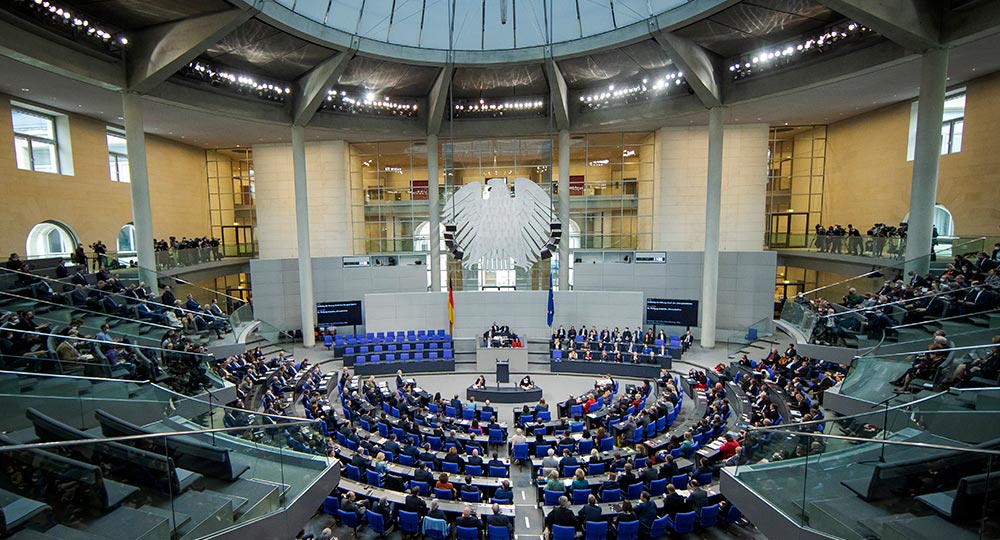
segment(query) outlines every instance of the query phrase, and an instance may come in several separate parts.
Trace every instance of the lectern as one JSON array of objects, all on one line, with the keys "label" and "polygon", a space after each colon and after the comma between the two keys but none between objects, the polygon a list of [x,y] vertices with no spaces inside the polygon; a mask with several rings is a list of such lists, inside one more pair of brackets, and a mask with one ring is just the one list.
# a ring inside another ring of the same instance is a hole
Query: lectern
[{"label": "lectern", "polygon": [[510,381],[509,379],[510,371],[510,366],[509,361],[504,361],[497,359],[496,362],[496,380],[498,385],[502,383],[507,385]]}]

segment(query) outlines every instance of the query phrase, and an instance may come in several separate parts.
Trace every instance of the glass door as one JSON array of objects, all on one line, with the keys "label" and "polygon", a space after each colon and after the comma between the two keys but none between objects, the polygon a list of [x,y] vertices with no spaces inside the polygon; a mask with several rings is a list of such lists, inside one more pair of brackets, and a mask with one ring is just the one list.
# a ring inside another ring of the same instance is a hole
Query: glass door
[{"label": "glass door", "polygon": [[222,235],[223,251],[225,256],[250,257],[256,255],[256,246],[253,235],[253,227],[244,225],[222,226]]}]

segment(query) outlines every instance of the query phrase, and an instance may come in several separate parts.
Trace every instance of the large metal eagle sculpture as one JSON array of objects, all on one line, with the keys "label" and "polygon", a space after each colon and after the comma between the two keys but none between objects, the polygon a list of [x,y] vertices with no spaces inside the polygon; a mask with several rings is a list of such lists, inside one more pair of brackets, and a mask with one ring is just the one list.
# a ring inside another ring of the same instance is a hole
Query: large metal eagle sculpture
[{"label": "large metal eagle sculpture", "polygon": [[540,258],[549,258],[558,244],[562,225],[552,222],[552,200],[539,185],[526,178],[515,178],[512,193],[505,178],[490,178],[485,187],[479,182],[468,183],[456,191],[445,203],[441,219],[445,225],[445,241],[454,256],[467,268],[477,265],[486,270],[510,269],[510,265],[527,269]]}]

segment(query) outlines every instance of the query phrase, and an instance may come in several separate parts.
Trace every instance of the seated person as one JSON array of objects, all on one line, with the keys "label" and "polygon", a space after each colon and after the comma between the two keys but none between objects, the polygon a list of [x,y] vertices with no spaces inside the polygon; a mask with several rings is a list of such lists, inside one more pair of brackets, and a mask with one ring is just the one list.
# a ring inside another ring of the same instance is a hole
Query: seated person
[{"label": "seated person", "polygon": [[480,389],[485,388],[486,384],[486,379],[484,375],[479,375],[478,377],[472,386],[474,388]]},{"label": "seated person", "polygon": [[525,377],[520,381],[519,385],[521,388],[528,389],[533,388],[535,385],[531,379],[529,375],[525,375]]}]

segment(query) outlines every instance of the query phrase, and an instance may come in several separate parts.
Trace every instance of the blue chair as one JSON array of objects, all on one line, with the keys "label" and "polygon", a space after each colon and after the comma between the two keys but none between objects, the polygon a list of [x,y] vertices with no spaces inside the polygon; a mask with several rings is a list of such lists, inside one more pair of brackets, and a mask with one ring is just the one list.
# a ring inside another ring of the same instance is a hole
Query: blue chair
[{"label": "blue chair", "polygon": [[398,464],[406,466],[413,466],[415,462],[413,456],[406,454],[400,454],[398,457]]},{"label": "blue chair", "polygon": [[702,527],[709,527],[713,526],[717,523],[718,519],[719,508],[718,504],[703,507],[698,515],[698,524]]},{"label": "blue chair", "polygon": [[552,525],[552,533],[551,540],[574,540],[576,531],[574,527],[570,527],[557,525]]},{"label": "blue chair", "polygon": [[549,411],[545,410],[546,411],[538,411],[536,414],[537,417],[542,419],[543,422],[550,422],[551,420],[551,414]]},{"label": "blue chair", "polygon": [[457,540],[479,540],[479,529],[470,527],[466,527],[456,526]]},{"label": "blue chair", "polygon": [[597,475],[601,475],[605,473],[606,467],[604,462],[603,462],[589,464],[587,470],[587,474],[591,476]]},{"label": "blue chair", "polygon": [[656,436],[657,430],[656,432],[657,427],[656,423],[651,423],[647,425],[645,432],[646,438],[652,438]]},{"label": "blue chair", "polygon": [[686,490],[688,483],[688,476],[683,474],[679,475],[672,476],[671,482],[677,490]]},{"label": "blue chair", "polygon": [[482,476],[482,466],[476,465],[466,465],[465,473],[469,475],[476,476]]},{"label": "blue chair", "polygon": [[695,478],[700,486],[706,486],[712,483],[713,479],[713,474],[710,472],[700,474]]},{"label": "blue chair", "polygon": [[605,503],[610,502],[617,502],[621,501],[622,493],[620,489],[610,489],[602,492],[601,498],[601,502]]},{"label": "blue chair", "polygon": [[650,482],[649,491],[651,496],[654,497],[662,495],[665,493],[665,490],[668,480],[665,478]]},{"label": "blue chair", "polygon": [[600,440],[599,449],[602,453],[603,452],[613,451],[614,447],[614,441],[612,437],[608,436]]},{"label": "blue chair", "polygon": [[380,538],[384,536],[386,529],[383,515],[379,513],[369,510],[365,511],[368,528],[378,535]]},{"label": "blue chair", "polygon": [[334,516],[338,515],[337,512],[339,509],[339,499],[334,496],[327,496],[325,500],[324,499],[323,510],[324,514]]},{"label": "blue chair", "polygon": [[639,457],[635,458],[634,463],[634,468],[637,472],[645,468],[649,457]]},{"label": "blue chair", "polygon": [[475,415],[475,410],[471,409],[463,408],[462,413],[462,418],[469,421],[473,420]]},{"label": "blue chair", "polygon": [[422,533],[433,540],[443,540],[450,535],[450,527],[447,521],[442,519],[436,519],[425,517],[422,522]]},{"label": "blue chair", "polygon": [[644,485],[640,482],[636,483],[628,486],[627,495],[628,500],[634,500],[639,499],[644,487]]},{"label": "blue chair", "polygon": [[638,540],[638,531],[640,522],[636,519],[635,521],[625,522],[619,522],[617,528],[617,540]]},{"label": "blue chair", "polygon": [[356,537],[357,531],[360,525],[359,519],[356,513],[339,509],[337,510],[341,525],[348,528],[352,529]]},{"label": "blue chair", "polygon": [[526,442],[521,444],[515,444],[513,447],[513,454],[512,459],[520,463],[530,460],[529,446]]},{"label": "blue chair", "polygon": [[554,349],[552,352],[551,356],[553,360],[561,360],[562,358],[562,350],[560,349]]},{"label": "blue chair", "polygon": [[582,405],[574,405],[570,407],[570,418],[578,416],[581,417],[583,416],[583,409]]},{"label": "blue chair", "polygon": [[453,474],[459,474],[459,467],[458,463],[450,462],[445,461],[441,463],[442,471]]},{"label": "blue chair", "polygon": [[506,527],[493,525],[488,525],[487,536],[487,540],[510,540],[510,535],[508,530]]},{"label": "blue chair", "polygon": [[376,471],[370,469],[366,471],[366,483],[371,486],[376,487],[382,487],[382,482],[379,473]]},{"label": "blue chair", "polygon": [[585,524],[585,540],[607,540],[608,530],[608,522],[606,521],[595,522],[591,521],[587,521]]},{"label": "blue chair", "polygon": [[591,495],[590,489],[574,489],[572,492],[572,504],[576,505],[585,504],[587,503],[589,495]]},{"label": "blue chair", "polygon": [[670,455],[676,460],[682,456],[682,449],[680,448],[676,448],[670,451]]},{"label": "blue chair", "polygon": [[458,415],[458,411],[453,407],[449,405],[445,405],[445,415],[451,418],[456,418]]},{"label": "blue chair", "polygon": [[430,494],[430,489],[428,483],[419,481],[411,480],[408,484],[408,488],[411,489],[415,487],[419,487],[422,495],[426,496]]},{"label": "blue chair", "polygon": [[443,354],[443,358],[446,359],[453,359],[454,355],[453,351],[449,348],[444,350]]},{"label": "blue chair", "polygon": [[325,335],[324,338],[324,344],[328,350],[333,346],[333,337],[330,335]]},{"label": "blue chair", "polygon": [[480,503],[482,499],[481,497],[481,493],[477,492],[460,491],[460,498],[463,502],[476,503]]},{"label": "blue chair", "polygon": [[566,493],[559,491],[554,491],[544,490],[544,506],[554,506],[558,505],[558,499]]},{"label": "blue chair", "polygon": [[433,491],[436,498],[443,500],[453,500],[453,494],[451,490],[435,488]]},{"label": "blue chair", "polygon": [[489,477],[500,478],[507,478],[508,474],[506,467],[500,466],[490,466],[488,471]]},{"label": "blue chair", "polygon": [[360,469],[355,466],[350,464],[346,464],[346,473],[347,477],[351,480],[361,482],[361,476]]},{"label": "blue chair", "polygon": [[505,437],[506,431],[503,429],[489,429],[489,435],[488,444],[493,445],[503,445]]},{"label": "blue chair", "polygon": [[578,465],[568,465],[562,467],[562,477],[570,477],[574,476],[576,472],[581,467]]},{"label": "blue chair", "polygon": [[742,519],[742,512],[736,507],[730,504],[729,510],[726,516],[725,520],[728,524],[732,524],[739,523]]},{"label": "blue chair", "polygon": [[[696,519],[696,515],[695,512],[690,512],[686,513],[680,513],[676,514],[674,520],[670,520],[669,515],[663,517],[666,521],[667,526],[674,532],[678,534],[684,534],[693,532]],[[654,521],[654,530],[656,525]]]},{"label": "blue chair", "polygon": [[420,532],[420,515],[414,512],[409,512],[402,510],[398,510],[398,523],[400,532],[406,535],[418,535]]}]

